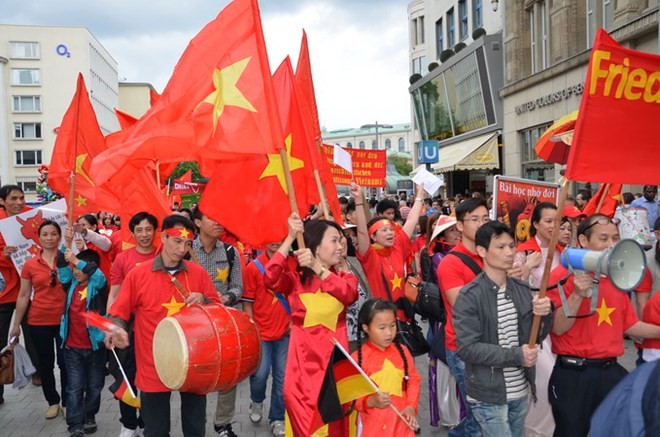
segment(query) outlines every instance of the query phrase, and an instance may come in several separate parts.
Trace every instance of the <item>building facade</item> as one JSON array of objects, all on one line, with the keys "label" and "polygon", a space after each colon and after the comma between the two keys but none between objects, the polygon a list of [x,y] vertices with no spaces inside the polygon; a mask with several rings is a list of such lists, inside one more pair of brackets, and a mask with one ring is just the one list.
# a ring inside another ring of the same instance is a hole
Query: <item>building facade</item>
[{"label": "building facade", "polygon": [[118,108],[122,111],[131,115],[136,118],[140,117],[152,106],[152,97],[156,92],[152,85],[150,83],[138,82],[119,82],[119,101]]},{"label": "building facade", "polygon": [[39,166],[50,162],[57,130],[75,92],[77,76],[79,72],[83,74],[100,127],[104,134],[117,130],[118,125],[114,110],[118,105],[118,84],[117,63],[86,27],[75,27],[0,25],[0,184],[17,184],[23,188],[28,202],[36,202],[36,184]]},{"label": "building facade", "polygon": [[404,123],[391,125],[376,123],[372,124],[366,124],[359,128],[353,128],[341,129],[330,131],[323,130],[322,135],[323,141],[327,144],[338,144],[345,148],[363,149],[372,150],[385,150],[395,152],[413,153],[413,137],[410,123]]}]

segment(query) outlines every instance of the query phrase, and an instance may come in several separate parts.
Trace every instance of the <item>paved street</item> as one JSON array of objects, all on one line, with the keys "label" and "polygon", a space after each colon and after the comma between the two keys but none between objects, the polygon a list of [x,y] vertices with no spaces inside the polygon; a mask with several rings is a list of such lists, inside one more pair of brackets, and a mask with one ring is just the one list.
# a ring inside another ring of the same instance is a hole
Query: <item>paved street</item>
[{"label": "paved street", "polygon": [[[16,437],[21,436],[68,436],[65,420],[61,416],[52,420],[45,420],[44,415],[47,405],[40,388],[30,385],[19,392],[9,386],[5,387],[5,403],[0,406],[0,435]],[[248,416],[249,396],[249,384],[244,380],[239,386],[236,413],[233,426],[238,435],[252,437],[270,436],[266,418],[258,425],[251,424]],[[95,436],[104,437],[117,437],[120,429],[118,403],[107,389],[113,378],[108,377],[102,396],[101,410],[97,416],[98,430]],[[420,406],[420,423],[422,427],[422,436],[446,436],[446,429],[429,427],[427,384],[427,366],[425,357],[421,357],[416,360],[417,367],[423,379]],[[178,410],[179,402],[178,395],[174,393],[172,405],[172,436],[182,436]],[[216,395],[209,395],[207,406],[207,435],[214,435],[213,420],[216,404]],[[636,353],[630,341],[626,341],[626,353],[620,361],[628,370],[633,369]],[[266,404],[265,417],[268,410]]]}]

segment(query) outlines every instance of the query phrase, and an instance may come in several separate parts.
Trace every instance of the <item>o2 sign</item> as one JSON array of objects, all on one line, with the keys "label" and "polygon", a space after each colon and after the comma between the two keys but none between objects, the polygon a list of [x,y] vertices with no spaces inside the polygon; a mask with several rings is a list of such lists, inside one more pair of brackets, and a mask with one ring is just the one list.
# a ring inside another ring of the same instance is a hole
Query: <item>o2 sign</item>
[{"label": "o2 sign", "polygon": [[56,48],[56,53],[61,56],[65,56],[68,58],[72,57],[71,56],[71,52],[70,54],[68,47],[64,44],[58,44]]}]

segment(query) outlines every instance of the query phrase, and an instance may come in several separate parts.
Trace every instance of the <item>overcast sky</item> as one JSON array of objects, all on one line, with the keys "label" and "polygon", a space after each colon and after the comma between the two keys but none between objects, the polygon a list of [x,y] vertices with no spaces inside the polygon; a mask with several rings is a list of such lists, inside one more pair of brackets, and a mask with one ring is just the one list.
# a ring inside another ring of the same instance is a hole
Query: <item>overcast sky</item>
[{"label": "overcast sky", "polygon": [[[295,67],[303,28],[307,31],[321,125],[331,130],[358,126],[368,123],[401,123],[410,121],[408,82],[407,0],[261,0],[262,19],[271,68],[275,69],[286,55],[290,55]],[[75,25],[88,27],[119,64],[119,77],[128,81],[149,82],[161,93],[175,65],[190,39],[227,4],[227,0],[80,0],[41,1],[33,0],[0,0],[0,22],[7,24]]]}]

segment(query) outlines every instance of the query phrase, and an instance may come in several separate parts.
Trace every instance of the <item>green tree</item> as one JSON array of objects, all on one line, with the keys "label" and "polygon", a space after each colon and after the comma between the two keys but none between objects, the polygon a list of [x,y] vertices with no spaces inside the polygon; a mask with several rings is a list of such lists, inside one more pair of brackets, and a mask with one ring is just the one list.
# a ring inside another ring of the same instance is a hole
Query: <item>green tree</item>
[{"label": "green tree", "polygon": [[192,170],[192,181],[196,182],[203,178],[200,172],[198,163],[194,161],[184,161],[179,163],[175,169],[168,178],[170,179],[170,184],[175,179],[177,179],[190,170]]},{"label": "green tree", "polygon": [[404,176],[408,176],[412,170],[412,165],[408,159],[404,157],[390,157],[388,160],[391,162],[393,162],[395,167],[399,173]]}]

